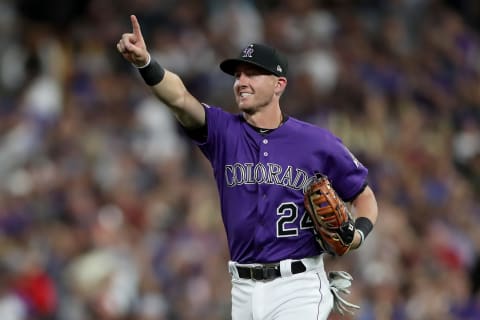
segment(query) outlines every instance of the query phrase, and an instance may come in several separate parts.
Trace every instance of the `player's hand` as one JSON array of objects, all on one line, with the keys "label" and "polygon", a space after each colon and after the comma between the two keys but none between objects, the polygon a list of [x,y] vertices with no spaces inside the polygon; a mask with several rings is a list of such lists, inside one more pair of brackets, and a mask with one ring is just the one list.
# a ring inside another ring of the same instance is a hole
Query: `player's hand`
[{"label": "player's hand", "polygon": [[124,33],[121,38],[117,44],[117,49],[122,55],[125,59],[133,64],[138,67],[144,66],[148,62],[149,56],[146,46],[145,42],[142,35],[139,23],[135,15],[130,16],[132,27],[132,33]]}]

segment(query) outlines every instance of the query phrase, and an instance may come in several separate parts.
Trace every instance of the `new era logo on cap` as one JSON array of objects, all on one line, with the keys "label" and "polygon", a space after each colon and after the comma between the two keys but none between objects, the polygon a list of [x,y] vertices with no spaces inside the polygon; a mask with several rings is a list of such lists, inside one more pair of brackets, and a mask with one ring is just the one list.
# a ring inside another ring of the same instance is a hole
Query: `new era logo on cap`
[{"label": "new era logo on cap", "polygon": [[241,52],[238,58],[225,59],[220,65],[221,70],[231,75],[235,75],[236,68],[239,64],[244,63],[251,64],[263,69],[277,76],[286,76],[288,65],[287,60],[275,49],[269,46],[262,44],[257,44],[253,43],[244,48]]}]

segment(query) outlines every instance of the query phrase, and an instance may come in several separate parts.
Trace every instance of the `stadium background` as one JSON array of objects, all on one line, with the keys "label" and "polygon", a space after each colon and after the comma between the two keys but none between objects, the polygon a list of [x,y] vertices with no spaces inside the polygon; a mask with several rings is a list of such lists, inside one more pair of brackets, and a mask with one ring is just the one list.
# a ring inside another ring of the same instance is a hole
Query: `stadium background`
[{"label": "stadium background", "polygon": [[283,105],[288,114],[328,127],[341,137],[370,169],[370,182],[378,197],[380,212],[378,225],[362,249],[344,258],[328,260],[328,267],[348,270],[355,278],[351,300],[363,306],[353,319],[380,320],[479,319],[480,175],[480,2],[476,1],[404,0],[312,1],[112,0],[2,0],[0,8],[0,320],[154,320],[228,319],[231,287],[226,269],[228,254],[209,165],[183,135],[172,118],[154,99],[133,68],[121,59],[114,46],[122,33],[130,30],[129,14],[137,14],[152,54],[166,67],[179,73],[198,99],[235,111],[231,93],[231,79],[219,71],[217,63],[252,41],[269,42],[289,55],[291,74]]}]

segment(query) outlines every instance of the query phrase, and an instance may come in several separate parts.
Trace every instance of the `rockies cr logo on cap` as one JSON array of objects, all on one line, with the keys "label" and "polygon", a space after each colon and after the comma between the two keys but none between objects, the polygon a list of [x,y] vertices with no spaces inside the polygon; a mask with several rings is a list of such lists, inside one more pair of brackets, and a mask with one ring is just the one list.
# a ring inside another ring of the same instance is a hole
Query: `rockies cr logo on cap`
[{"label": "rockies cr logo on cap", "polygon": [[242,57],[245,58],[252,58],[253,56],[254,50],[253,45],[251,45],[249,46],[243,50],[243,52]]}]

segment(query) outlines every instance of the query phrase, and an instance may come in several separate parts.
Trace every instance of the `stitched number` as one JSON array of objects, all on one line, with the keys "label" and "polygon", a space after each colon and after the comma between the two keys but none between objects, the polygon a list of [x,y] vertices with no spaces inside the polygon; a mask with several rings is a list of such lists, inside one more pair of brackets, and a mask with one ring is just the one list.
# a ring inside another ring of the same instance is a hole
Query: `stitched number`
[{"label": "stitched number", "polygon": [[298,235],[298,229],[295,227],[288,227],[285,225],[293,223],[297,219],[298,215],[298,208],[296,204],[292,202],[281,203],[277,210],[277,215],[281,216],[277,221],[277,237],[289,237]]},{"label": "stitched number", "polygon": [[[280,205],[277,210],[277,215],[281,217],[278,219],[276,224],[277,230],[277,237],[285,237],[298,236],[299,231],[297,227],[293,226],[298,217],[298,207],[295,203],[291,202],[287,202]],[[300,229],[308,229],[313,228],[313,223],[310,218],[305,211],[300,221]]]},{"label": "stitched number", "polygon": [[314,227],[313,222],[310,217],[307,213],[306,211],[305,211],[302,217],[300,224],[300,228],[303,229],[310,229]]}]

